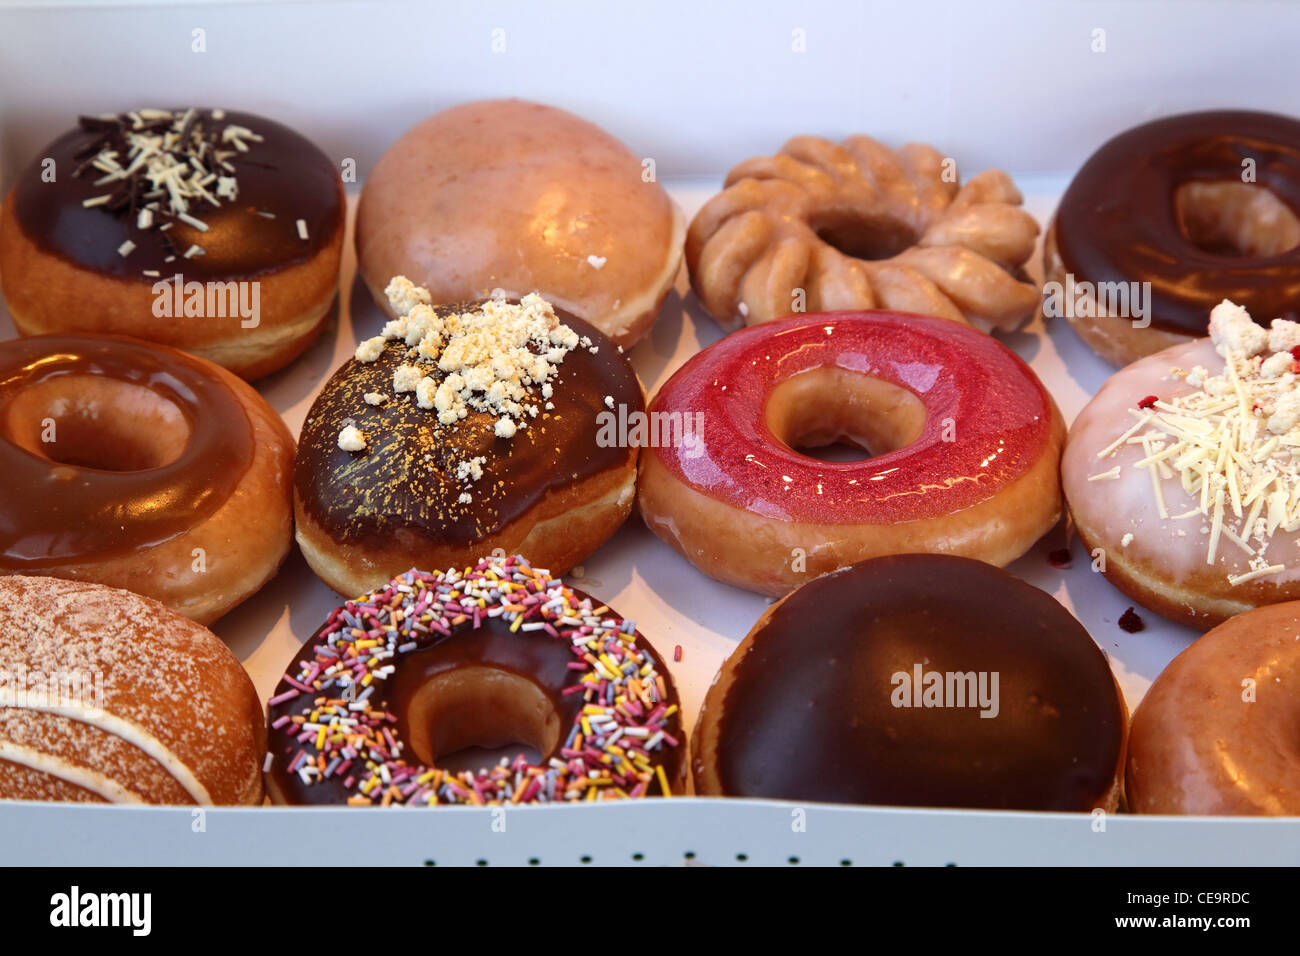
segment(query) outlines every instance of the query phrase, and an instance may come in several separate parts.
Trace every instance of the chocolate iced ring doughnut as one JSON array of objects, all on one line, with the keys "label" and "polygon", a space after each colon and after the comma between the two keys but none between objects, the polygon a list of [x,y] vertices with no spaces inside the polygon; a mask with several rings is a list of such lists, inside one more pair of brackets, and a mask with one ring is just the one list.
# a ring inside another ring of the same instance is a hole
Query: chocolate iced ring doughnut
[{"label": "chocolate iced ring doughnut", "polygon": [[1300,119],[1264,112],[1221,110],[1178,115],[1143,124],[1112,138],[1088,159],[1065,192],[1046,238],[1045,261],[1049,294],[1043,305],[1050,315],[1063,314],[1097,354],[1117,366],[1205,335],[1209,310],[1226,298],[1244,307],[1263,324],[1274,318],[1300,319]]},{"label": "chocolate iced ring doughnut", "polygon": [[203,624],[216,619],[269,581],[287,554],[292,540],[291,480],[294,444],[280,417],[249,385],[223,369],[195,356],[119,336],[37,336],[0,343],[0,473],[5,476],[0,502],[0,573],[38,574],[104,584],[141,593]]},{"label": "chocolate iced ring doughnut", "polygon": [[[295,657],[269,702],[271,766],[266,775],[267,792],[279,803],[432,806],[442,804],[522,804],[604,800],[681,794],[687,766],[678,695],[662,659],[634,626],[606,606],[515,556],[482,560],[462,572],[424,573],[413,570],[337,609]],[[517,743],[529,746],[541,756],[536,763],[521,755],[477,772],[439,768],[442,758],[471,746],[495,748]]]},{"label": "chocolate iced ring doughnut", "polygon": [[460,306],[431,306],[428,292],[398,277],[388,287],[399,319],[359,346],[356,355],[334,374],[314,402],[302,431],[295,480],[297,539],[312,569],[341,595],[364,593],[412,567],[466,567],[488,553],[528,553],[535,562],[562,574],[601,545],[626,520],[634,502],[638,448],[607,427],[604,419],[643,413],[644,395],[629,361],[605,335],[576,317],[560,316],[536,294],[516,303],[496,299]]},{"label": "chocolate iced ring doughnut", "polygon": [[1128,711],[1107,659],[1082,626],[1049,595],[988,564],[954,556],[909,554],[878,558],[817,578],[771,607],[728,658],[706,696],[691,741],[696,794],[887,805],[1065,811],[1116,810],[1121,799]]},{"label": "chocolate iced ring doughnut", "polygon": [[293,130],[263,117],[237,111],[139,109],[120,115],[83,117],[78,126],[50,143],[16,179],[0,213],[0,266],[8,308],[22,334],[102,332],[124,334],[197,354],[251,380],[284,367],[306,349],[323,324],[336,294],[345,223],[343,187],[338,169],[314,144]]}]

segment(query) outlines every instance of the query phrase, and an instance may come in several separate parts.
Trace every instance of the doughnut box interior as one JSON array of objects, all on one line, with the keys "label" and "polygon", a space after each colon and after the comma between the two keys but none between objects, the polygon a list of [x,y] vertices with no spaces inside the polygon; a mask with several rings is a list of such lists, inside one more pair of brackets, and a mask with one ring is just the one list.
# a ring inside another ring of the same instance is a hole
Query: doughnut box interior
[{"label": "doughnut box interior", "polygon": [[[1107,137],[1159,115],[1219,107],[1295,112],[1300,99],[1290,40],[1300,34],[1300,6],[1253,4],[1247,17],[1231,4],[961,3],[752,5],[665,0],[650,11],[592,2],[554,4],[252,3],[0,4],[0,189],[78,114],[192,103],[270,115],[309,136],[334,162],[355,168],[338,299],[323,333],[299,360],[255,384],[297,437],[313,398],[331,373],[386,321],[357,274],[350,232],[360,186],[382,152],[407,128],[439,109],[473,99],[516,95],[572,110],[598,124],[647,158],[689,221],[740,159],[774,153],[789,136],[866,133],[892,146],[922,141],[961,158],[964,171],[1005,168],[1025,193],[1026,207],[1044,227],[1073,172]],[[451,806],[424,811],[353,808],[158,809],[0,802],[0,862],[257,864],[311,862],[319,857],[319,834],[333,827],[364,828],[365,840],[349,841],[351,862],[373,864],[757,864],[1295,864],[1300,820],[961,811],[684,798],[525,808],[499,811]],[[633,517],[569,579],[632,619],[669,662],[690,728],[715,672],[772,601],[704,577]],[[1163,667],[1197,635],[1138,607],[1144,629],[1131,634],[1117,623],[1133,603],[1091,569],[1091,559],[1061,523],[1008,569],[1071,609],[1109,658],[1131,712]],[[340,601],[310,570],[296,547],[271,584],[211,626],[243,662],[265,702],[292,656]],[[997,333],[1044,381],[1068,424],[1112,372],[1063,321],[1036,318],[1018,332]],[[691,292],[684,267],[653,329],[628,353],[649,394],[696,352],[725,334]],[[0,341],[17,335],[9,315],[0,310]],[[1041,256],[1028,269],[1041,281]]]}]

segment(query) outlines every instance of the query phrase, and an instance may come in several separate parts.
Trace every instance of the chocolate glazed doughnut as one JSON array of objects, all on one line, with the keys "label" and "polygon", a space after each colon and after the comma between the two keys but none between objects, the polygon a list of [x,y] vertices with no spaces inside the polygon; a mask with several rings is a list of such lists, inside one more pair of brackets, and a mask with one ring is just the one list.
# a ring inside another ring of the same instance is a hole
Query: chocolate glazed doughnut
[{"label": "chocolate glazed doughnut", "polygon": [[1091,308],[1077,309],[1078,301],[1057,302],[1076,330],[1104,358],[1118,366],[1205,334],[1209,311],[1225,298],[1243,306],[1261,322],[1300,315],[1300,121],[1286,116],[1259,112],[1222,110],[1179,115],[1139,126],[1111,139],[1084,164],[1063,196],[1045,244],[1047,280],[1065,286],[1067,274],[1074,283],[1149,283],[1148,328],[1135,324],[1136,312],[1129,292],[1127,309],[1110,309],[1099,294],[1079,292]]},{"label": "chocolate glazed doughnut", "polygon": [[[681,794],[687,763],[677,693],[664,661],[634,626],[600,602],[516,557],[486,559],[465,570],[430,574],[413,570],[337,609],[294,658],[269,703],[271,764],[265,776],[268,791],[277,803],[434,806],[440,804],[546,803]],[[437,766],[447,756],[471,746],[495,748],[515,743],[529,746],[541,756],[535,763],[523,756],[478,771],[454,772]]]},{"label": "chocolate glazed doughnut", "polygon": [[213,620],[254,592],[272,576],[287,553],[291,542],[290,473],[294,444],[280,418],[250,386],[215,365],[183,353],[116,336],[37,336],[0,343],[0,471],[6,479],[0,502],[0,573],[40,574],[125,588],[153,598],[203,624]]},{"label": "chocolate glazed doughnut", "polygon": [[[607,539],[627,519],[635,494],[637,447],[601,439],[600,414],[624,406],[630,413],[644,410],[644,395],[629,361],[607,337],[581,319],[561,313],[562,323],[589,344],[567,352],[553,379],[530,399],[539,413],[505,429],[497,416],[471,407],[459,421],[440,422],[438,407],[421,407],[416,391],[393,395],[395,378],[414,353],[400,339],[387,341],[373,360],[350,359],[326,384],[309,413],[300,438],[295,485],[298,540],[313,570],[342,595],[367,592],[410,567],[465,567],[488,553],[528,553],[537,564],[564,573]],[[366,447],[346,451],[340,436],[351,426],[366,438]],[[429,393],[454,377],[431,363]],[[434,307],[430,315],[451,316],[486,303]]]},{"label": "chocolate glazed doughnut", "polygon": [[[313,143],[289,128],[254,114],[217,110],[143,110],[117,117],[89,117],[48,145],[16,179],[0,213],[0,263],[6,299],[17,328],[24,334],[101,332],[125,334],[192,352],[250,379],[274,372],[302,353],[322,326],[336,292],[345,221],[343,187],[337,168]],[[145,163],[133,177],[113,179],[113,167],[141,159],[138,137],[151,137],[148,155],[186,170],[184,196],[173,200],[149,178],[161,172]],[[202,307],[191,293],[201,286]]]},{"label": "chocolate glazed doughnut", "polygon": [[693,775],[697,794],[891,805],[1040,810],[1115,810],[1120,802],[1127,719],[1125,703],[1104,655],[1079,623],[1049,595],[984,562],[952,556],[908,554],[874,559],[815,579],[769,609],[724,664],[707,695],[692,738]]}]

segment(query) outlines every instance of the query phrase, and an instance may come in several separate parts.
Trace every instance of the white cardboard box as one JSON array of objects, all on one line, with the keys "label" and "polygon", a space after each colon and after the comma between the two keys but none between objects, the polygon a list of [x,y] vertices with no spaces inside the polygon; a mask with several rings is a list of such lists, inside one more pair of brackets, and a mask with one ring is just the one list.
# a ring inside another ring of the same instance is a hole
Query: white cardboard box
[{"label": "white cardboard box", "polygon": [[[656,3],[608,9],[600,4],[203,3],[0,4],[0,180],[4,183],[79,113],[188,102],[250,109],[294,125],[337,160],[354,159],[362,175],[403,130],[434,110],[466,99],[519,94],[572,109],[602,124],[655,164],[688,217],[712,194],[726,169],[747,156],[774,152],[790,135],[867,133],[888,142],[929,141],[958,159],[966,176],[993,164],[1012,171],[1042,224],[1077,165],[1110,134],[1156,115],[1217,105],[1293,111],[1300,88],[1287,58],[1300,29],[1300,7],[1279,4],[917,3],[904,5]],[[1300,821],[1175,819],[788,805],[780,802],[679,799],[620,806],[414,812],[354,809],[148,810],[29,804],[0,805],[0,862],[311,863],[324,816],[363,814],[367,838],[354,860],[371,863],[576,862],[705,863],[1294,863],[1300,856]],[[717,667],[770,602],[705,578],[633,520],[587,562],[580,584],[632,618],[668,657],[681,644],[684,660],[673,666],[689,727]],[[1196,635],[1143,612],[1148,629],[1130,636],[1114,624],[1129,602],[1090,569],[1076,541],[1072,570],[1052,568],[1044,555],[1067,542],[1061,526],[1010,569],[1070,607],[1109,655],[1132,709],[1161,668]],[[295,552],[274,582],[214,627],[243,660],[265,699],[293,654],[338,601]],[[302,360],[257,385],[296,434],[319,384],[382,320],[359,282],[348,249],[336,319]],[[1033,365],[1070,421],[1111,370],[1061,322],[999,337]],[[652,334],[629,353],[649,391],[722,332],[690,296],[684,274]],[[14,334],[7,316],[0,312],[0,339]]]}]

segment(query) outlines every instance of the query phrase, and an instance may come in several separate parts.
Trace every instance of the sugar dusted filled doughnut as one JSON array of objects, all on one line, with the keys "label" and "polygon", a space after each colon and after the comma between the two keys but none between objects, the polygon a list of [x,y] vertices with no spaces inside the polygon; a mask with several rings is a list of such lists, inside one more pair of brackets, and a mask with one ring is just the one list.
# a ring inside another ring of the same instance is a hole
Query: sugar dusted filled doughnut
[{"label": "sugar dusted filled doughnut", "polygon": [[1276,320],[1267,331],[1239,307],[1225,301],[1214,308],[1209,323],[1211,337],[1186,342],[1135,362],[1112,376],[1072,424],[1062,465],[1065,495],[1076,528],[1084,544],[1105,562],[1098,564],[1109,580],[1140,604],[1174,620],[1204,629],[1253,607],[1300,598],[1300,362],[1300,324]]},{"label": "sugar dusted filled doughnut", "polygon": [[1248,611],[1219,625],[1189,646],[1159,674],[1134,713],[1126,775],[1127,806],[1135,812],[1171,814],[1300,815],[1300,758],[1295,745],[1296,728],[1300,725],[1300,640],[1300,603],[1288,602]]},{"label": "sugar dusted filled doughnut", "polygon": [[0,578],[0,784],[0,799],[49,800],[135,804],[261,804],[263,795],[261,770],[266,742],[264,718],[255,687],[231,651],[209,631],[146,598],[124,590],[45,577],[17,575]]},{"label": "sugar dusted filled doughnut", "polygon": [[951,556],[910,554],[879,558],[817,578],[769,608],[725,663],[707,694],[690,743],[696,794],[893,805],[1073,811],[1116,810],[1122,791],[1127,710],[1107,660],[1082,626],[1053,597],[986,563]]},{"label": "sugar dusted filled doughnut", "polygon": [[310,565],[325,582],[343,594],[365,593],[411,567],[466,567],[485,554],[527,552],[541,565],[565,572],[601,545],[628,518],[635,496],[637,446],[602,438],[602,418],[619,409],[642,413],[645,401],[634,370],[619,348],[593,327],[573,317],[559,315],[540,296],[528,295],[520,302],[493,299],[461,306],[431,306],[429,292],[398,276],[388,287],[397,320],[358,347],[356,354],[327,383],[311,408],[301,436],[295,482],[297,538]]},{"label": "sugar dusted filled doughnut", "polygon": [[342,185],[338,171],[324,154],[300,134],[262,117],[236,111],[141,109],[117,116],[83,117],[78,127],[57,138],[16,179],[0,214],[0,268],[5,296],[16,326],[24,334],[100,332],[124,334],[193,352],[250,379],[267,374],[294,360],[317,334],[335,297],[345,221]]},{"label": "sugar dusted filled doughnut", "polygon": [[[638,489],[640,511],[648,526],[701,570],[724,582],[769,594],[780,595],[817,575],[871,557],[906,551],[962,554],[1002,566],[1021,555],[1058,520],[1061,510],[1058,465],[1065,429],[1048,393],[1022,360],[992,338],[937,318],[871,311],[811,314],[779,320],[732,334],[693,357],[663,385],[651,403],[650,420],[696,422],[686,440],[659,443],[643,450]],[[827,462],[797,452],[843,439],[864,447],[876,457],[854,462]]]},{"label": "sugar dusted filled doughnut", "polygon": [[1076,175],[1061,200],[1045,242],[1046,312],[1065,316],[1082,338],[1106,360],[1119,367],[1174,345],[1205,336],[1208,312],[1225,297],[1237,302],[1262,321],[1300,316],[1300,119],[1239,109],[1184,114],[1152,121],[1115,136],[1094,153]]},{"label": "sugar dusted filled doughnut", "polygon": [[384,290],[392,275],[405,275],[431,291],[435,302],[458,302],[486,297],[498,289],[514,299],[535,291],[560,308],[595,326],[619,345],[630,346],[650,328],[680,268],[685,219],[641,158],[594,124],[556,108],[514,99],[471,102],[440,112],[411,129],[384,154],[366,180],[356,219],[358,269],[377,302],[388,309]]},{"label": "sugar dusted filled doughnut", "polygon": [[1034,250],[1038,224],[1021,206],[1022,196],[1005,172],[987,169],[959,186],[954,161],[931,147],[913,143],[894,151],[865,136],[853,136],[838,144],[809,135],[790,139],[776,156],[748,159],[729,172],[722,192],[705,204],[690,225],[685,252],[694,289],[715,319],[753,324],[804,311],[881,308],[906,311],[1012,329],[1032,315],[1039,295],[1022,270]]},{"label": "sugar dusted filled doughnut", "polygon": [[204,624],[217,618],[268,582],[287,554],[292,540],[291,488],[294,444],[280,417],[249,385],[217,366],[196,356],[118,336],[37,336],[0,343],[0,572],[45,575],[132,589]]},{"label": "sugar dusted filled doughnut", "polygon": [[[338,609],[298,653],[269,703],[271,763],[266,786],[276,802],[296,804],[528,804],[618,799],[681,793],[686,771],[685,743],[676,691],[662,659],[634,626],[606,606],[517,557],[484,560],[465,570],[431,574],[412,571]],[[527,744],[542,758],[534,764],[524,756],[477,772],[440,770],[439,759],[471,746],[493,747]]]}]

